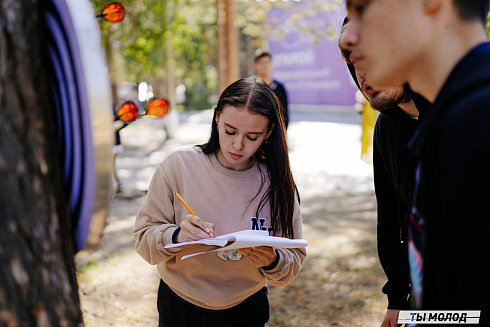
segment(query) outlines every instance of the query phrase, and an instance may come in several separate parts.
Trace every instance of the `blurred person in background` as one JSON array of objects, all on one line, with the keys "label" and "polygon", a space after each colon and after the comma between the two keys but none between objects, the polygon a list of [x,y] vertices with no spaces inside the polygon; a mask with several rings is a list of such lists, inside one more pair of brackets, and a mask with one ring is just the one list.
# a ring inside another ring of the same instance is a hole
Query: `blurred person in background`
[{"label": "blurred person in background", "polygon": [[271,73],[273,65],[271,53],[260,49],[258,49],[255,54],[254,59],[254,67],[257,73],[258,77],[262,78],[271,88],[274,91],[280,102],[285,125],[287,130],[289,121],[288,99],[286,90],[283,84],[271,78]]},{"label": "blurred person in background", "polygon": [[361,160],[369,164],[373,164],[373,137],[375,125],[378,117],[378,112],[371,107],[370,103],[365,96],[361,91],[356,91],[355,96],[356,101],[355,108],[357,112],[361,115],[361,124],[362,128],[361,143]]}]

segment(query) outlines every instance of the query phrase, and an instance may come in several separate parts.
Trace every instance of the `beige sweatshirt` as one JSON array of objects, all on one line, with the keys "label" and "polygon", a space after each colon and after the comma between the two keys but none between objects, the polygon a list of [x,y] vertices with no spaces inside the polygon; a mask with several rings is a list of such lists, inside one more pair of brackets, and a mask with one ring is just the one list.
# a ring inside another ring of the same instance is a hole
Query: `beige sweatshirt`
[{"label": "beige sweatshirt", "polygon": [[[167,156],[158,166],[150,184],[147,196],[138,213],[133,232],[136,239],[136,251],[151,264],[155,264],[164,282],[179,296],[190,303],[207,309],[218,310],[229,308],[238,304],[259,290],[269,281],[279,287],[284,287],[296,277],[306,256],[306,249],[277,249],[280,255],[279,263],[274,269],[266,271],[259,268],[253,268],[244,256],[239,260],[224,260],[213,252],[181,260],[186,251],[174,253],[164,248],[165,244],[172,243],[172,234],[189,212],[173,193],[178,192],[201,219],[215,224],[214,237],[241,230],[258,229],[266,230],[271,226],[270,208],[268,203],[259,214],[259,219],[255,219],[258,203],[270,184],[265,164],[257,164],[245,171],[236,171],[225,168],[219,162],[214,154],[205,155],[200,148],[194,147],[175,151]],[[302,238],[302,225],[298,202],[296,198],[293,225],[296,238]]]}]

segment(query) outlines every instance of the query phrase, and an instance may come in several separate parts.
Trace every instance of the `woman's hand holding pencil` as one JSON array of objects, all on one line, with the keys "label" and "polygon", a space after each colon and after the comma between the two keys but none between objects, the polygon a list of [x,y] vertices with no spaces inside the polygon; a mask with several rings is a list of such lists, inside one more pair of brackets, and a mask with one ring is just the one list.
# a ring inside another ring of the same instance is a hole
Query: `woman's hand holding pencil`
[{"label": "woman's hand holding pencil", "polygon": [[193,241],[213,237],[212,231],[214,230],[215,226],[213,223],[206,222],[199,218],[191,208],[187,204],[178,193],[174,193],[184,205],[191,213],[190,215],[186,215],[183,222],[180,225],[180,232],[178,233],[176,239],[178,243],[182,242]]},{"label": "woman's hand holding pencil", "polygon": [[208,234],[213,230],[215,225],[212,223],[205,222],[197,216],[189,214],[185,216],[185,218],[180,225],[180,231],[177,235],[176,239],[178,243],[199,240],[212,237]]}]

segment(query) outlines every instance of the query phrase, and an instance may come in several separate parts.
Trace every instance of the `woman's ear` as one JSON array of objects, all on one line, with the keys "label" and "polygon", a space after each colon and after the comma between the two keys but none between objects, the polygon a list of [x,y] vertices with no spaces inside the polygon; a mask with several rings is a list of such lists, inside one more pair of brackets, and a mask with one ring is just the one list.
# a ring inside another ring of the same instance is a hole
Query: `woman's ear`
[{"label": "woman's ear", "polygon": [[269,129],[269,130],[266,135],[265,138],[266,139],[270,136],[275,126],[273,123],[270,128]]},{"label": "woman's ear", "polygon": [[220,112],[217,112],[217,106],[215,106],[214,109],[213,117],[215,121],[215,122],[218,126],[219,123],[219,120]]}]

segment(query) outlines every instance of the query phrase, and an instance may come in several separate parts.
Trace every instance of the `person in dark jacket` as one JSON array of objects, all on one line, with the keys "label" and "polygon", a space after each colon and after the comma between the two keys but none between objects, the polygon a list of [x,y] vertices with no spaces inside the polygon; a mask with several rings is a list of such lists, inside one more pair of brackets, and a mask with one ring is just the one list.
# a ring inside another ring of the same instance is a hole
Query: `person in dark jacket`
[{"label": "person in dark jacket", "polygon": [[399,310],[404,310],[409,308],[410,281],[407,244],[408,233],[407,228],[412,196],[415,167],[415,159],[408,147],[408,143],[417,127],[419,113],[412,100],[410,90],[407,86],[382,91],[378,91],[369,86],[363,73],[356,69],[349,59],[350,52],[341,46],[341,40],[348,27],[348,23],[345,19],[338,43],[343,57],[346,62],[354,80],[361,91],[370,102],[372,108],[380,111],[375,127],[373,153],[374,180],[377,203],[377,240],[379,258],[388,280],[382,290],[388,297],[388,309],[381,326],[397,326]]},{"label": "person in dark jacket", "polygon": [[[490,109],[490,44],[487,40],[485,27],[489,4],[489,0],[449,0],[427,1],[372,0],[365,7],[348,0],[347,5],[350,22],[350,38],[344,42],[372,82],[379,87],[409,82],[411,87],[433,103],[411,142],[411,147],[417,157],[415,189],[409,231],[409,252],[413,298],[417,307],[426,310],[481,310],[480,325],[490,326],[490,284],[489,277],[490,239],[488,235],[490,228]],[[398,59],[386,64],[387,54]]]},{"label": "person in dark jacket", "polygon": [[[377,212],[378,221],[377,226],[378,252],[379,258],[388,280],[382,290],[388,297],[388,309],[408,310],[411,306],[409,296],[411,289],[408,254],[408,228],[414,187],[416,160],[408,145],[419,124],[423,119],[423,114],[430,103],[418,94],[410,92],[414,104],[418,112],[407,112],[402,109],[403,105],[397,108],[390,108],[381,112],[375,125],[373,160],[375,189],[378,207]],[[385,322],[390,321],[391,325],[387,324],[381,326],[397,326],[398,312],[388,312],[385,318]]]},{"label": "person in dark jacket", "polygon": [[283,84],[276,80],[272,79],[271,75],[272,65],[272,57],[271,53],[260,49],[258,49],[255,54],[254,59],[254,67],[257,72],[257,76],[263,79],[271,88],[274,92],[278,98],[280,102],[285,124],[287,130],[289,120],[288,99],[286,90]]}]

